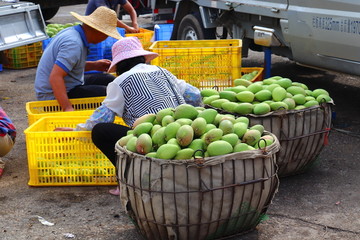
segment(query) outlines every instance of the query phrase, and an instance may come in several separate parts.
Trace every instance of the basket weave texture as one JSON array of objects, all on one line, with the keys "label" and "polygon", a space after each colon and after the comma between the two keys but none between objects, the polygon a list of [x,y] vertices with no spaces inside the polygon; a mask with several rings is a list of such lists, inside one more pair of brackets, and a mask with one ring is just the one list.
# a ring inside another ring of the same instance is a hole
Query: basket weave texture
[{"label": "basket weave texture", "polygon": [[[276,135],[280,142],[281,148],[277,154],[278,176],[283,177],[303,173],[312,166],[313,166],[322,150],[327,143],[331,125],[332,103],[323,103],[319,106],[315,106],[299,110],[281,110],[262,115],[249,114],[245,116],[249,118],[249,125],[252,126],[258,124],[262,124],[266,130]],[[218,112],[223,113],[229,113],[223,110],[215,108]],[[206,105],[207,108],[214,108],[213,106]]]},{"label": "basket weave texture", "polygon": [[276,160],[276,153],[280,147],[278,140],[272,135],[276,139],[274,143],[265,149],[247,151],[214,157],[189,160],[166,160],[151,158],[128,151],[116,143],[115,149],[118,155],[118,177],[121,190],[121,201],[129,216],[133,219],[141,233],[148,239],[213,239],[240,234],[254,229],[260,222],[278,188],[278,182]]}]

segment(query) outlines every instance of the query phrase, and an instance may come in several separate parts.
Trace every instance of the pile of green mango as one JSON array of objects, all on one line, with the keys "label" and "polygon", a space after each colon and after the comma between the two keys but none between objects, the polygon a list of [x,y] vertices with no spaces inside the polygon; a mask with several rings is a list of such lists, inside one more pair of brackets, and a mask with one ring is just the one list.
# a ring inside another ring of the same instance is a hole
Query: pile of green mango
[{"label": "pile of green mango", "polygon": [[121,146],[132,152],[147,156],[160,159],[173,159],[178,160],[191,159],[194,157],[209,157],[223,155],[231,153],[263,148],[272,144],[275,140],[271,135],[264,132],[264,127],[260,124],[249,127],[249,118],[243,116],[238,118],[231,114],[220,114],[215,109],[209,108],[197,107],[187,104],[183,104],[173,108],[167,108],[159,111],[155,114],[147,114],[137,119],[134,123],[132,129],[127,132],[127,135],[119,139],[117,143]]},{"label": "pile of green mango", "polygon": [[47,34],[50,38],[55,36],[57,33],[66,28],[74,26],[80,24],[80,22],[77,22],[73,23],[59,24],[55,23],[49,24],[46,26],[46,32]]},{"label": "pile of green mango", "polygon": [[262,81],[252,82],[243,78],[235,79],[234,82],[234,87],[228,87],[221,91],[211,88],[201,90],[201,94],[203,99],[203,103],[210,106],[224,110],[228,112],[243,115],[250,114],[261,115],[266,114],[272,111],[283,110],[298,110],[318,105],[325,102],[333,102],[327,90],[321,88],[313,90],[309,90],[307,86],[303,83],[295,82],[288,78],[284,78],[280,76],[275,76]]},{"label": "pile of green mango", "polygon": [[240,77],[240,79],[244,79],[249,81],[253,80],[258,73],[257,69],[256,71],[255,69],[254,71],[244,74]]}]

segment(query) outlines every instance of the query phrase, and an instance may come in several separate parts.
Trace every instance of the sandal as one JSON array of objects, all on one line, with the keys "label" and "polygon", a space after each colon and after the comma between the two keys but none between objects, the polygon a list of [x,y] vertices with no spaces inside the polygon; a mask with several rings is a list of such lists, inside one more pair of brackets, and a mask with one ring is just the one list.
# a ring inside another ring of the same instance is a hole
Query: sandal
[{"label": "sandal", "polygon": [[120,190],[119,186],[115,189],[108,190],[110,191],[108,192],[112,195],[119,196],[120,194]]}]

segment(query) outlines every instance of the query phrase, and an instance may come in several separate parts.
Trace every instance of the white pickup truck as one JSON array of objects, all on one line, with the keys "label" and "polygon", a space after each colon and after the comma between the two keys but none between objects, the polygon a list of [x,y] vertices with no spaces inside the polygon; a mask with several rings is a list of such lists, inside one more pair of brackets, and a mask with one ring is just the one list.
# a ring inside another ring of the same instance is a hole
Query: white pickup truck
[{"label": "white pickup truck", "polygon": [[149,6],[153,9],[154,23],[174,22],[174,26],[171,39],[199,39],[234,38],[243,40],[243,57],[247,57],[249,49],[262,51],[264,46],[270,48],[272,53],[278,55],[286,57],[298,63],[313,67],[327,69],[351,74],[360,75],[360,0],[218,0],[152,0]]}]

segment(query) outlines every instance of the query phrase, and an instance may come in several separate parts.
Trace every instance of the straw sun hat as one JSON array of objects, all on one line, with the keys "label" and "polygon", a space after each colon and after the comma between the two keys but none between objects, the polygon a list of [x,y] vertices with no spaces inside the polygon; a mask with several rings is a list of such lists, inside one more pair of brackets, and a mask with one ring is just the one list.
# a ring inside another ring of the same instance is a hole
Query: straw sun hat
[{"label": "straw sun hat", "polygon": [[117,16],[115,12],[113,10],[103,6],[97,8],[94,12],[87,16],[82,16],[77,13],[73,12],[69,12],[80,21],[89,26],[107,35],[116,39],[121,39],[122,37],[117,30]]},{"label": "straw sun hat", "polygon": [[141,43],[137,37],[124,37],[113,44],[112,49],[112,57],[113,59],[110,67],[108,71],[109,72],[115,72],[116,68],[116,64],[126,59],[130,59],[131,58],[140,56],[144,56],[145,58],[146,63],[148,63],[155,58],[158,57],[158,54],[153,52],[148,51],[143,49],[143,47]]}]

